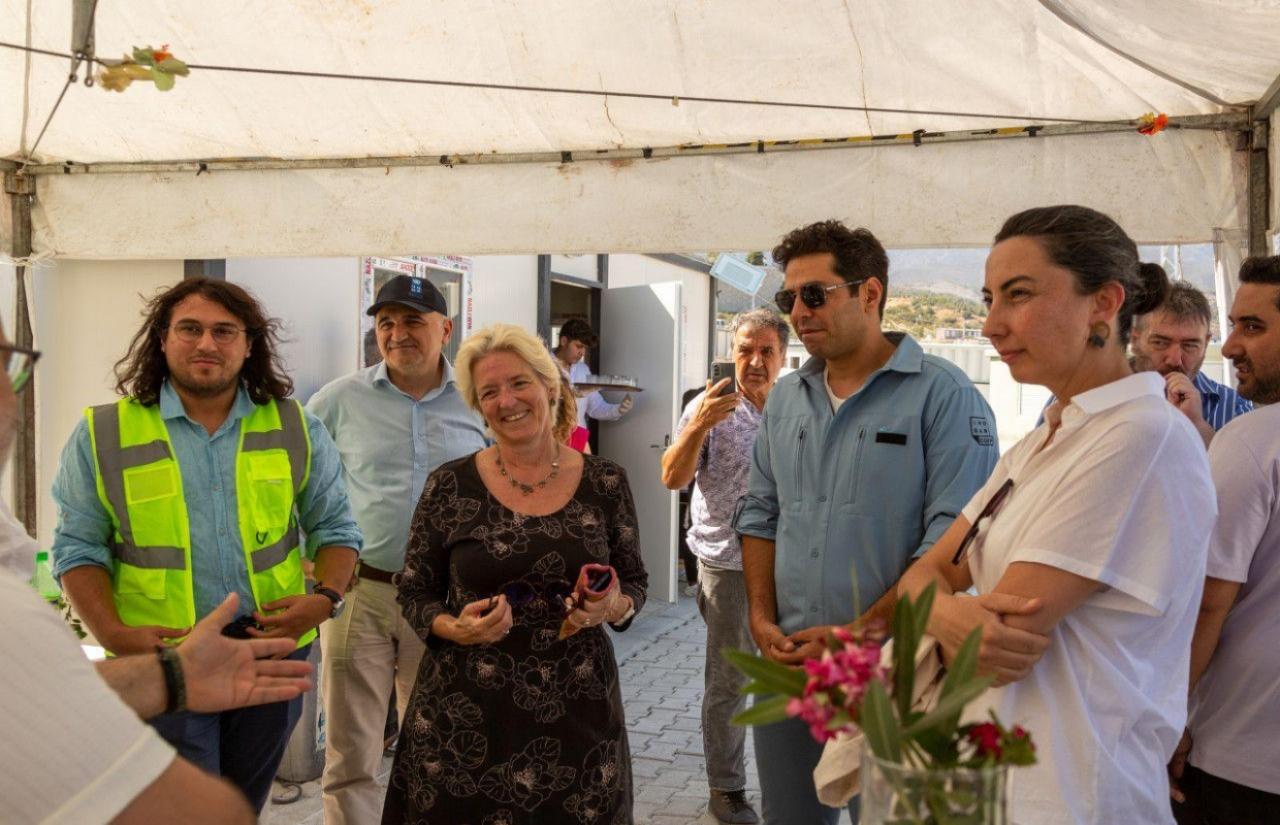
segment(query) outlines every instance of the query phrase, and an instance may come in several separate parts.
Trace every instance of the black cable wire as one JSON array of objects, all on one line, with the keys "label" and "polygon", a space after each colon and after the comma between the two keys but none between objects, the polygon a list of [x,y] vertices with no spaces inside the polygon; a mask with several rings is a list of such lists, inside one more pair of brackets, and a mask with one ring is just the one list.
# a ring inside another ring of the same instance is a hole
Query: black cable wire
[{"label": "black cable wire", "polygon": [[[670,102],[686,102],[870,113],[899,114],[936,117],[955,117],[1026,122],[1045,122],[1079,124],[1101,124],[1115,122],[1110,120],[1052,117],[850,105],[678,95],[509,84],[354,74],[187,63],[188,68],[200,70],[277,76],[423,85],[495,91],[507,91],[601,97],[609,97]],[[72,55],[0,41],[0,46],[55,57],[73,57]]]},{"label": "black cable wire", "polygon": [[[79,67],[87,60],[92,62],[93,58],[82,54],[64,54],[60,55],[56,53],[24,46],[20,49],[32,53],[39,53],[63,57],[73,60],[67,79],[54,105],[50,111],[35,141],[26,154],[28,160],[32,159],[43,137],[52,121],[72,83],[76,81]],[[99,0],[94,0],[90,12],[89,31],[92,32]],[[13,47],[7,43],[3,45]]]}]

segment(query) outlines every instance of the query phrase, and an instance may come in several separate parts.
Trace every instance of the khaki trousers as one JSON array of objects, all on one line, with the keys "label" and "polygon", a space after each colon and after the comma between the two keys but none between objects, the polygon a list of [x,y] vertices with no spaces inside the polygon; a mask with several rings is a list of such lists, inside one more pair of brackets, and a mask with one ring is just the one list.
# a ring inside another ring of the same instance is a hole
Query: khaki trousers
[{"label": "khaki trousers", "polygon": [[391,687],[395,684],[399,717],[402,723],[425,647],[412,628],[406,623],[395,600],[395,586],[362,578],[346,597],[346,608],[337,619],[323,623],[320,627],[322,696],[326,718],[326,760],[321,785],[325,825],[376,825],[380,820],[386,790],[375,781],[381,762]]}]

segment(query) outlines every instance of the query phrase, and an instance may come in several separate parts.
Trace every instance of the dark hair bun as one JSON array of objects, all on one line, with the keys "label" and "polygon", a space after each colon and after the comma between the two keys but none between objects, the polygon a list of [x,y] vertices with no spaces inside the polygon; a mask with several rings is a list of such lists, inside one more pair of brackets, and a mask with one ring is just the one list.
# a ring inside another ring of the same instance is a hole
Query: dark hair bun
[{"label": "dark hair bun", "polygon": [[1165,301],[1170,285],[1166,272],[1162,266],[1153,263],[1141,262],[1139,266],[1139,286],[1131,300],[1133,315],[1145,315],[1159,308]]}]

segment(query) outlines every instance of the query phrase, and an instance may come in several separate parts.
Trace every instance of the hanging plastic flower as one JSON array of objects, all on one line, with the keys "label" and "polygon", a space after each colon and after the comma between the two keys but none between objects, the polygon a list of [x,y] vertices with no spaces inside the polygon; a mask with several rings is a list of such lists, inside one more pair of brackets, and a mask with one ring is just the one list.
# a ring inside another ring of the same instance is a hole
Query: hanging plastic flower
[{"label": "hanging plastic flower", "polygon": [[1167,115],[1163,113],[1157,114],[1153,112],[1149,112],[1139,118],[1138,121],[1141,125],[1138,129],[1139,133],[1150,136],[1164,130],[1168,124],[1168,119]]},{"label": "hanging plastic flower", "polygon": [[173,56],[166,44],[158,49],[150,47],[132,49],[132,54],[119,61],[103,60],[104,68],[96,77],[103,88],[112,91],[123,92],[135,80],[151,80],[159,91],[167,91],[173,88],[177,76],[187,76],[189,72],[188,65]]}]

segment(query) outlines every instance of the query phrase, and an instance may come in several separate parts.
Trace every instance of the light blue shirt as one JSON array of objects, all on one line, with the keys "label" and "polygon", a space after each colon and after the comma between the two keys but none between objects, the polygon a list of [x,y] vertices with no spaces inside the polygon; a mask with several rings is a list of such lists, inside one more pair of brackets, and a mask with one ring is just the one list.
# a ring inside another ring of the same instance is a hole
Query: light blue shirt
[{"label": "light blue shirt", "polygon": [[1205,420],[1215,432],[1221,429],[1234,418],[1253,410],[1253,403],[1242,397],[1233,389],[1210,379],[1203,372],[1198,371],[1193,380],[1193,384],[1201,395],[1202,401],[1202,413]]},{"label": "light blue shirt", "polygon": [[[159,393],[159,407],[178,463],[189,517],[195,606],[198,620],[211,611],[232,591],[240,594],[240,616],[256,609],[239,529],[236,493],[236,460],[241,422],[255,407],[244,387],[240,388],[228,417],[212,436],[202,425],[190,418],[168,380]],[[82,418],[63,450],[52,493],[59,514],[51,553],[54,577],[60,578],[67,570],[91,563],[112,571],[111,520],[96,491],[93,450],[86,420]],[[339,456],[328,433],[316,418],[306,416],[312,451],[310,477],[297,502],[300,526],[307,535],[308,556],[320,547],[337,546],[360,550],[362,541],[341,476]]]},{"label": "light blue shirt", "polygon": [[[825,362],[813,357],[796,372],[780,378],[769,396],[754,449],[748,489],[734,522],[738,533],[775,541],[775,585],[779,626],[786,634],[817,625],[849,623],[897,582],[911,560],[932,546],[989,476],[998,459],[995,421],[989,406],[963,372],[945,360],[925,354],[913,337],[891,332],[885,336],[897,345],[894,355],[833,413],[824,378]],[[857,606],[852,584],[856,570]]]},{"label": "light blue shirt", "polygon": [[385,362],[337,379],[321,388],[308,403],[307,410],[317,416],[332,435],[342,459],[345,479],[356,516],[366,539],[360,560],[383,571],[399,571],[403,566],[411,519],[429,474],[442,464],[474,453],[487,445],[482,418],[469,409],[455,386],[453,367],[444,358],[441,384],[418,401],[395,386],[388,377]]}]

